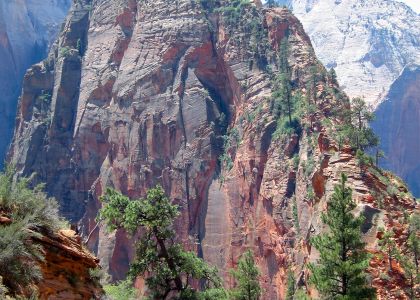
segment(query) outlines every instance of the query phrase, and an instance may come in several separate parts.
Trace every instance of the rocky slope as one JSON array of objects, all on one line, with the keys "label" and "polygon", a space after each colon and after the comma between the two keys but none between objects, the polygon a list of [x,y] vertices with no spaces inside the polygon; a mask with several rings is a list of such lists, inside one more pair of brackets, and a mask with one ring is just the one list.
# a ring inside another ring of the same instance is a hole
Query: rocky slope
[{"label": "rocky slope", "polygon": [[[336,121],[331,108],[346,104],[347,99],[316,58],[309,39],[299,21],[289,11],[281,9],[261,10],[259,1],[235,10],[216,10],[207,2],[185,1],[81,0],[73,6],[57,44],[46,61],[32,67],[25,76],[14,139],[9,158],[23,174],[37,173],[38,180],[45,182],[47,190],[60,201],[63,214],[78,224],[85,235],[91,234],[90,247],[97,252],[105,268],[117,279],[123,277],[132,254],[131,243],[123,233],[109,234],[94,221],[99,205],[98,199],[106,186],[112,186],[132,197],[141,197],[150,186],[160,183],[174,202],[180,204],[182,216],[176,224],[179,237],[186,247],[195,250],[211,263],[219,266],[229,285],[228,267],[232,267],[245,249],[253,248],[262,273],[261,282],[265,290],[264,299],[284,299],[287,269],[294,270],[300,286],[305,286],[307,277],[305,263],[317,257],[308,244],[308,238],[321,230],[319,217],[342,171],[348,174],[361,212],[371,217],[365,230],[370,250],[377,251],[377,225],[392,226],[403,207],[410,212],[418,209],[399,182],[375,168],[361,167],[353,154],[348,151],[339,151],[331,137]],[[317,111],[301,120],[304,130],[289,135],[283,132],[273,111],[272,95],[279,56],[286,57],[289,62],[293,94],[311,98],[317,106]],[[375,284],[385,292],[395,293],[381,282]],[[281,41],[287,41],[288,50],[279,50]],[[230,1],[221,1],[222,6],[227,7]],[[386,191],[391,182],[395,189]]]},{"label": "rocky slope", "polygon": [[[420,96],[412,92],[408,85],[404,85],[408,90],[403,89],[402,82],[408,80],[413,83],[416,79],[415,73],[408,71],[410,64],[420,64],[420,15],[411,10],[408,6],[397,0],[380,0],[370,1],[348,0],[337,1],[331,0],[280,0],[279,3],[292,7],[294,12],[302,22],[314,46],[317,56],[328,68],[334,67],[341,85],[350,96],[364,96],[375,107],[391,97],[394,109],[387,109],[391,104],[385,104],[378,108],[378,122],[373,125],[382,142],[387,159],[385,166],[400,176],[409,183],[410,188],[416,196],[420,198],[420,191],[415,169],[420,169],[420,160],[412,154],[418,151],[418,133],[413,130],[418,122],[417,116],[419,112],[416,108],[420,102]],[[410,94],[410,102],[413,106],[407,109],[405,95]],[[396,112],[395,116],[388,115],[384,112],[391,113]],[[410,73],[413,77],[409,78]]]},{"label": "rocky slope", "polygon": [[386,156],[381,163],[385,169],[393,170],[404,178],[412,190],[415,195],[420,195],[420,160],[418,154],[420,151],[420,142],[419,135],[420,129],[418,120],[420,119],[420,66],[416,65],[410,65],[405,68],[401,75],[391,86],[390,90],[385,99],[379,106],[376,111],[376,121],[371,125],[381,138],[381,145],[385,152]]},{"label": "rocky slope", "polygon": [[[44,231],[32,241],[41,247],[45,258],[44,262],[40,262],[43,280],[35,284],[38,292],[39,299],[54,299],[58,300],[77,299],[83,300],[100,299],[103,292],[96,278],[91,277],[91,270],[99,268],[99,260],[82,246],[81,239],[73,230],[60,230],[59,232],[53,233]],[[8,226],[12,221],[0,212],[0,226]],[[29,285],[26,290],[27,296],[31,295],[34,288]]]},{"label": "rocky slope", "polygon": [[6,152],[12,137],[18,97],[20,93],[22,79],[26,71],[30,66],[46,57],[49,46],[56,36],[60,29],[61,24],[65,17],[71,1],[69,0],[20,0],[18,1],[0,1],[0,8],[0,118],[2,122],[0,129],[0,169],[3,164]]}]

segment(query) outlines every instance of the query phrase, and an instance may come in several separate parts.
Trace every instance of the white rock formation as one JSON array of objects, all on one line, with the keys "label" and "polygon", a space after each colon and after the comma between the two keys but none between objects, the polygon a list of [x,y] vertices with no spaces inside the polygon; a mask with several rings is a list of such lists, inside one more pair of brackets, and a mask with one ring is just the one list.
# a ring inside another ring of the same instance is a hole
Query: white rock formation
[{"label": "white rock formation", "polygon": [[300,19],[310,37],[318,57],[329,68],[334,67],[341,85],[350,96],[365,96],[368,102],[376,106],[380,103],[387,93],[392,83],[400,74],[405,66],[412,63],[420,63],[420,16],[405,4],[396,0],[282,0],[278,3],[291,6],[295,15]]}]

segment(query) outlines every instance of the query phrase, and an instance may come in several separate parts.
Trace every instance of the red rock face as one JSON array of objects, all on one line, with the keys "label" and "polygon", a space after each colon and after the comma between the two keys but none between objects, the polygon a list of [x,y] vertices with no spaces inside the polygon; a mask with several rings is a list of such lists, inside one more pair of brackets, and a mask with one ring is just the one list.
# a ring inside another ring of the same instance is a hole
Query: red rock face
[{"label": "red rock face", "polygon": [[[40,300],[49,299],[65,300],[70,299],[88,300],[95,299],[101,299],[103,292],[102,288],[99,283],[99,279],[91,276],[92,271],[100,268],[98,259],[91,254],[82,244],[81,239],[73,230],[63,229],[56,232],[50,232],[42,230],[33,238],[32,242],[41,247],[44,259],[39,263],[42,279],[38,282],[29,283],[23,290],[13,291],[21,296],[32,296],[35,286]],[[12,225],[12,219],[0,210],[0,226],[6,226]]]},{"label": "red rock face", "polygon": [[[79,224],[85,235],[92,234],[88,245],[97,252],[103,266],[117,279],[122,278],[133,255],[132,242],[121,232],[110,234],[100,227],[96,229],[94,220],[100,205],[98,199],[106,186],[113,186],[131,197],[142,197],[151,186],[161,184],[174,202],[180,205],[181,215],[176,224],[179,240],[188,248],[196,251],[212,264],[218,266],[228,286],[232,284],[228,271],[247,248],[253,250],[262,273],[261,282],[265,291],[263,299],[284,299],[287,269],[293,269],[301,286],[306,284],[307,274],[305,263],[315,259],[317,255],[308,243],[310,236],[321,231],[320,212],[326,209],[326,202],[342,172],[347,172],[361,211],[376,205],[370,201],[365,206],[372,184],[351,153],[339,152],[329,136],[331,130],[322,125],[337,101],[334,91],[339,88],[325,76],[325,70],[315,57],[309,40],[298,20],[284,9],[260,10],[251,5],[243,14],[243,20],[254,21],[259,30],[253,31],[247,21],[232,23],[228,16],[205,10],[196,2],[182,0],[171,3],[161,0],[149,2],[125,0],[117,2],[99,1],[90,9],[82,3],[69,17],[58,43],[47,62],[33,67],[26,76],[15,137],[10,157],[24,175],[36,171],[40,181],[45,181],[49,192],[60,200],[63,213]],[[320,74],[314,93],[319,110],[307,123],[311,125],[299,135],[275,135],[277,121],[271,112],[272,99],[272,72],[276,72],[278,44],[287,36],[289,46],[288,55],[294,91],[306,96],[312,70]],[[41,89],[51,91],[52,98],[46,116],[42,115],[42,105],[37,102]],[[70,47],[66,56],[60,49]],[[368,229],[375,231],[377,222]],[[369,243],[376,248],[375,238]]]},{"label": "red rock face", "polygon": [[43,279],[38,285],[40,299],[84,299],[82,300],[100,299],[103,292],[98,282],[90,277],[90,271],[99,267],[99,260],[82,247],[81,238],[76,235],[74,231],[68,230],[61,230],[58,234],[51,236],[43,236],[39,242],[43,246],[45,254],[45,263],[41,264],[41,268]]}]

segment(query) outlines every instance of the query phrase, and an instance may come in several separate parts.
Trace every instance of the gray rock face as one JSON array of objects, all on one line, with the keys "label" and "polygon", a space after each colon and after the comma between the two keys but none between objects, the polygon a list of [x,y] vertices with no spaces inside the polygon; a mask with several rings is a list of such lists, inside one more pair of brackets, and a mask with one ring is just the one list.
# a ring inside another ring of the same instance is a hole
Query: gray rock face
[{"label": "gray rock face", "polygon": [[30,66],[46,57],[50,45],[53,41],[60,30],[61,24],[67,13],[71,0],[6,0],[0,2],[0,118],[1,122],[0,131],[0,169],[3,164],[4,157],[13,133],[17,101],[20,92],[22,79],[26,71]]},{"label": "gray rock face", "polygon": [[341,85],[350,97],[363,96],[373,105],[377,106],[384,98],[393,82],[398,77],[405,66],[412,63],[420,63],[420,16],[405,4],[396,0],[286,0],[278,2],[293,7],[293,12],[301,21],[311,40],[318,58],[329,68],[334,67]]},{"label": "gray rock face", "polygon": [[420,65],[412,65],[406,67],[399,78],[392,84],[390,90],[385,99],[378,107],[376,113],[376,119],[372,126],[381,139],[381,144],[386,156],[387,157],[380,162],[383,167],[394,171],[398,174],[406,181],[413,193],[420,198],[420,160],[419,156],[420,150]]}]

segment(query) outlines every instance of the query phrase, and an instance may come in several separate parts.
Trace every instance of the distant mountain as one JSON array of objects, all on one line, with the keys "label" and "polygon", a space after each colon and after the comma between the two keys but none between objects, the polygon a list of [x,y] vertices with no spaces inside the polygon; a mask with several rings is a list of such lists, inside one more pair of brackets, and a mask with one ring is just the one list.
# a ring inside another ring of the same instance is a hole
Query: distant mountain
[{"label": "distant mountain", "polygon": [[26,70],[33,64],[43,59],[47,54],[49,46],[55,38],[66,15],[70,5],[71,0],[23,0],[21,1],[0,1],[0,118],[1,122],[0,131],[0,167],[1,167],[9,144],[12,137],[18,96],[20,93],[21,83]]},{"label": "distant mountain", "polygon": [[341,85],[350,96],[365,96],[370,103],[376,106],[383,100],[392,83],[400,74],[406,65],[414,63],[420,63],[420,16],[404,3],[394,0],[284,0],[278,2],[293,8],[293,12],[301,21],[312,42],[318,57],[328,68],[335,68]]},{"label": "distant mountain", "polygon": [[406,67],[399,78],[393,83],[387,96],[377,109],[376,116],[376,120],[372,125],[374,129],[381,138],[381,144],[387,156],[382,162],[383,167],[393,170],[402,176],[409,185],[415,195],[420,195],[420,160],[419,156],[420,150],[420,65],[412,65]]}]

